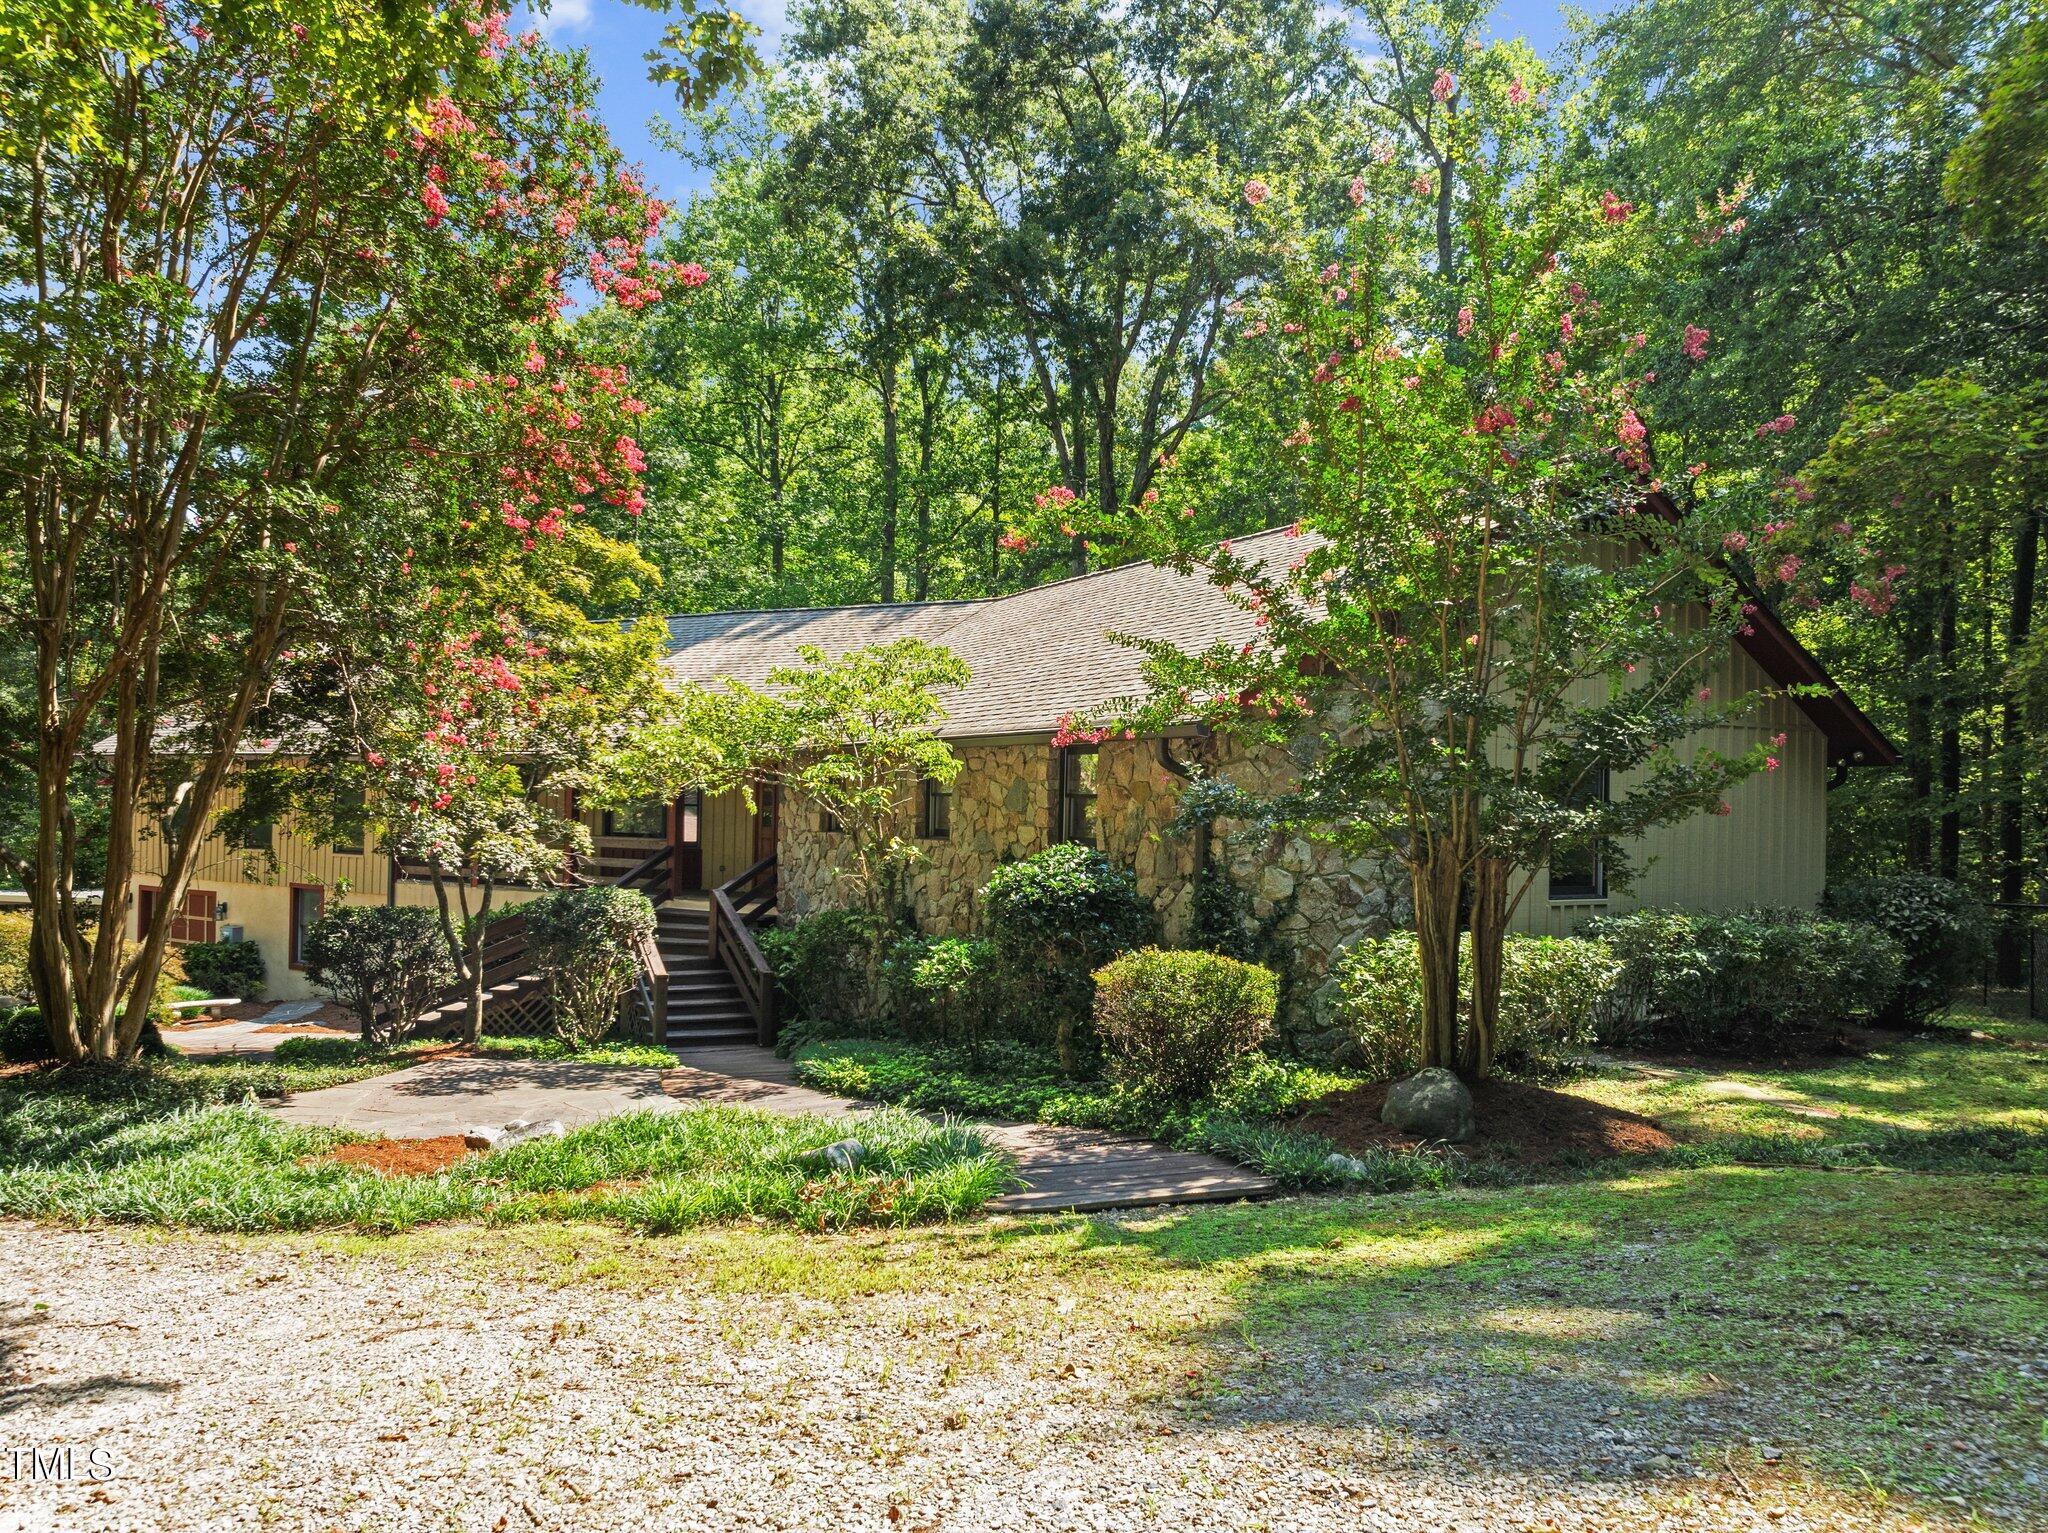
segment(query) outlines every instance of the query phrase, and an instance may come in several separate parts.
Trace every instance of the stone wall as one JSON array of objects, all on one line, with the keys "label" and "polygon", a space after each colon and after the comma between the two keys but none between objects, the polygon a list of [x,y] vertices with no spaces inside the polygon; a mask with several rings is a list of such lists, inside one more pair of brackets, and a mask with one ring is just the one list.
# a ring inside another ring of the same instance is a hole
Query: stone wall
[{"label": "stone wall", "polygon": [[[1219,821],[1212,834],[1214,864],[1233,890],[1248,946],[1284,976],[1286,1033],[1300,1047],[1318,1046],[1328,972],[1341,947],[1362,935],[1383,933],[1402,917],[1403,885],[1389,882],[1372,860],[1348,860],[1328,846]],[[905,882],[920,925],[929,932],[958,934],[973,930],[976,892],[998,865],[1030,856],[1051,843],[1057,752],[1043,744],[959,747],[963,768],[955,784],[950,840],[919,840],[920,863]],[[1101,746],[1097,775],[1098,840],[1105,856],[1133,870],[1141,891],[1155,902],[1169,943],[1186,943],[1194,934],[1198,856],[1194,835],[1171,826],[1186,782],[1162,757],[1158,739],[1108,741]],[[822,830],[817,807],[795,801],[785,808],[779,853],[784,907],[798,916],[853,899],[843,880],[844,836]],[[1277,750],[1256,753],[1212,740],[1175,740],[1170,749],[1176,765],[1222,774],[1257,792],[1284,786],[1291,767]],[[909,839],[917,829],[916,805],[903,806],[898,833]]]}]

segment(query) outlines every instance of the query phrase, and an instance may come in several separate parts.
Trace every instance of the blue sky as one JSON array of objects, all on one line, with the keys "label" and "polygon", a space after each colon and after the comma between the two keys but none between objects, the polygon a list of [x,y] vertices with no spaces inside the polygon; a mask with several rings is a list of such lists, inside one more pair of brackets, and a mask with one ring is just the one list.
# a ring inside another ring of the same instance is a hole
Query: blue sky
[{"label": "blue sky", "polygon": [[[657,43],[664,26],[660,14],[624,0],[553,0],[549,14],[538,23],[558,45],[587,49],[603,82],[601,108],[614,137],[627,154],[645,166],[651,186],[666,198],[680,203],[703,179],[701,172],[654,142],[648,126],[655,117],[676,118],[673,90],[648,81],[643,55]],[[1502,36],[1524,35],[1543,53],[1549,54],[1565,35],[1560,6],[1548,0],[1505,0],[1496,13],[1494,30]],[[761,28],[764,54],[779,45],[786,15],[783,0],[739,0],[741,11]],[[1582,8],[1597,12],[1609,9],[1609,0],[1586,0]]]}]

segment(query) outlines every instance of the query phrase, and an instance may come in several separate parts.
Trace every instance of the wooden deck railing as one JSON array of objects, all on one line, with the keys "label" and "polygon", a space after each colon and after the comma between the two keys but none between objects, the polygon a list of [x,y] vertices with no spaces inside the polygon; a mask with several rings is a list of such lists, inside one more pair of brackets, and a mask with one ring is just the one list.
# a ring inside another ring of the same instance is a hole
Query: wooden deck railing
[{"label": "wooden deck railing", "polygon": [[[485,929],[481,958],[486,1011],[493,1001],[492,988],[522,977],[527,951],[525,912],[516,908],[493,919]],[[659,1044],[666,1038],[669,973],[652,935],[635,944],[637,1000],[645,1014],[644,1025],[647,1042]],[[667,895],[673,848],[666,845],[606,881],[614,886],[638,889],[658,905]],[[430,1012],[469,997],[469,985],[459,979],[444,989],[428,1007]]]},{"label": "wooden deck railing", "polygon": [[755,1023],[758,1043],[765,1048],[773,1044],[777,1027],[774,978],[749,926],[772,920],[777,893],[776,859],[773,853],[711,892],[709,922],[709,949],[731,975]]}]

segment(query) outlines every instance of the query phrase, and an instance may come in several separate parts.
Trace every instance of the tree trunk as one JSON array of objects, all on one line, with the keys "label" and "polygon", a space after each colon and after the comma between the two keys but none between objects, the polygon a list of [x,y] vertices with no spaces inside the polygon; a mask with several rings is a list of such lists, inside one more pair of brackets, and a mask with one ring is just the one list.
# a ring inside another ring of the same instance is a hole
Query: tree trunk
[{"label": "tree trunk", "polygon": [[[1907,749],[1906,762],[1909,778],[1910,803],[1907,816],[1905,858],[1908,871],[1924,873],[1932,870],[1933,758],[1932,700],[1935,688],[1925,664],[1911,669],[1906,684]],[[1926,657],[1932,648],[1933,623],[1927,596],[1917,594],[1913,599],[1914,610],[1907,624],[1907,654]]]},{"label": "tree trunk", "polygon": [[898,360],[893,351],[884,356],[878,375],[878,392],[882,415],[882,515],[879,540],[878,575],[879,599],[886,604],[897,600],[897,551],[900,493],[899,393]]},{"label": "tree trunk", "polygon": [[1461,1052],[1461,1070],[1468,1080],[1479,1081],[1491,1076],[1499,1038],[1499,1012],[1510,867],[1504,860],[1486,857],[1478,862],[1473,875],[1470,920],[1473,979],[1471,1013]]},{"label": "tree trunk", "polygon": [[[2001,783],[1998,810],[1998,899],[2012,906],[2026,899],[2025,815],[2026,737],[2026,700],[2009,678],[2001,690]],[[2037,578],[2041,521],[2038,509],[2030,506],[2021,512],[2014,533],[2014,556],[2006,639],[2006,662],[2008,667],[2030,639]],[[1998,927],[1997,971],[2000,985],[2017,986],[2024,980],[2026,922],[2008,911]]]},{"label": "tree trunk", "polygon": [[1942,877],[1955,881],[1960,875],[1961,830],[1961,703],[1955,671],[1957,640],[1957,606],[1953,562],[1945,551],[1941,565],[1939,655],[1941,737],[1940,742],[1941,808],[1939,823],[1939,870]]},{"label": "tree trunk", "polygon": [[1414,900],[1422,1006],[1420,1057],[1423,1067],[1458,1067],[1458,996],[1460,880],[1454,859],[1439,852],[1433,859],[1411,866],[1411,887]]}]

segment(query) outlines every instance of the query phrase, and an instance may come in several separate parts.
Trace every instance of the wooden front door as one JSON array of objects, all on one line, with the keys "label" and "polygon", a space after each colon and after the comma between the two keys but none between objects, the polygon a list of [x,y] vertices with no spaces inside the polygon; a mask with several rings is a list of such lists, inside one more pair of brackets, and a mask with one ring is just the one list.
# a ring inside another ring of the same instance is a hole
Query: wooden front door
[{"label": "wooden front door", "polygon": [[779,816],[779,791],[775,786],[763,785],[755,789],[756,806],[754,848],[754,861],[758,863],[776,854]]},{"label": "wooden front door", "polygon": [[671,890],[676,894],[703,888],[702,819],[702,795],[699,789],[691,788],[683,791],[670,806],[669,838],[673,853],[671,860]]}]

